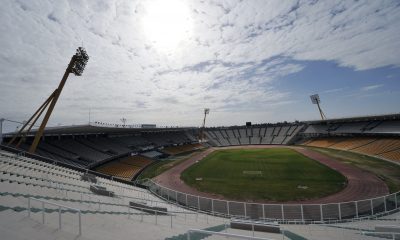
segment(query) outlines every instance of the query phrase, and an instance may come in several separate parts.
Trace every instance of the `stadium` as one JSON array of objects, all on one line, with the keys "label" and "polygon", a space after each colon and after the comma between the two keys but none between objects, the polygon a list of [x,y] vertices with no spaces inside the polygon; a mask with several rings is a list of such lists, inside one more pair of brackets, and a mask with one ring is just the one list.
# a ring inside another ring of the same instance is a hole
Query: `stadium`
[{"label": "stadium", "polygon": [[[224,57],[233,61],[220,63],[216,53],[216,60],[201,61],[192,66],[184,66],[180,69],[159,69],[149,80],[155,85],[144,90],[140,80],[136,82],[141,98],[133,106],[145,109],[130,115],[159,120],[156,124],[130,124],[124,116],[116,124],[106,119],[119,117],[112,111],[122,109],[118,114],[130,114],[128,109],[114,104],[111,99],[123,99],[130,95],[136,100],[135,89],[121,81],[102,86],[108,91],[102,92],[92,83],[72,91],[68,79],[77,77],[102,80],[125,75],[120,68],[129,72],[130,68],[116,58],[106,69],[100,59],[99,48],[82,44],[72,57],[56,90],[24,86],[12,86],[14,100],[4,102],[9,104],[1,110],[0,123],[0,239],[190,239],[257,239],[272,240],[283,239],[300,240],[323,239],[400,239],[400,113],[382,113],[375,104],[367,101],[368,97],[384,97],[370,92],[382,88],[385,84],[363,85],[358,92],[351,91],[346,96],[347,86],[328,90],[306,85],[307,92],[297,89],[301,98],[307,99],[307,103],[280,97],[284,93],[274,93],[269,86],[260,93],[258,89],[270,80],[263,81],[261,85],[250,85],[259,80],[261,68],[277,78],[294,77],[300,79],[310,68],[316,76],[325,63],[315,66],[298,67],[300,60],[294,58],[283,66],[286,59],[268,58],[259,65],[256,60],[238,64],[234,62],[229,53]],[[344,74],[341,59],[335,59],[335,77],[374,76],[389,76],[393,89],[384,93],[388,98],[398,100],[396,63],[369,66],[364,69],[354,63],[354,71]],[[224,74],[224,80],[203,88],[199,92],[208,91],[206,96],[197,97],[195,91],[202,79],[201,73],[212,72],[211,64],[238,69],[234,74],[224,69],[216,81]],[[168,6],[158,1],[156,15],[161,15],[172,6],[176,15],[183,14],[184,18],[172,23],[184,29],[182,34],[189,34],[188,26],[179,24],[188,20],[191,15],[202,11],[180,12],[180,2],[171,1]],[[65,120],[66,124],[56,124],[51,118],[66,119],[75,114],[80,118],[86,114],[85,97],[78,97],[80,91],[96,100],[90,105],[97,112],[81,125]],[[172,81],[165,85],[161,84],[162,75],[174,72],[176,79],[192,70],[200,81],[186,88]],[[144,19],[150,21],[152,2],[136,6],[134,14],[146,13]],[[14,77],[13,72],[1,68],[0,85],[9,90],[4,77]],[[50,67],[39,70],[33,67],[33,77],[53,74],[54,69]],[[63,24],[62,16],[56,11],[46,16],[47,21]],[[98,4],[95,11],[125,12],[119,8]],[[96,32],[98,25],[84,26],[97,37],[106,38],[108,32]],[[153,39],[144,49],[171,48]],[[226,3],[215,6],[228,16],[234,8]],[[163,125],[159,122],[171,118],[173,114],[182,124]],[[32,5],[19,3],[18,11],[39,11]],[[285,16],[301,12],[301,3],[289,8]],[[168,89],[170,83],[177,95],[165,97],[160,89]],[[126,47],[120,37],[107,45],[122,48]],[[226,91],[227,83],[233,85],[228,97],[219,97],[226,94],[223,90],[213,91],[221,86]],[[294,24],[283,22],[269,31],[273,32]],[[361,99],[365,101],[355,107],[345,99]],[[250,79],[248,86],[235,81],[234,77]],[[170,53],[156,62],[173,62]],[[14,94],[25,88],[35,96]],[[336,10],[329,15],[338,15],[351,9]],[[13,62],[10,57],[0,55],[0,61]],[[141,65],[143,72],[158,64]],[[158,102],[144,102],[155,94]],[[221,28],[234,27],[234,23],[223,23]],[[197,113],[180,106],[187,103]],[[355,109],[368,105],[360,115]],[[173,48],[175,52],[183,44],[181,40]],[[273,105],[267,112],[261,109],[267,104]],[[393,105],[382,100],[380,107]],[[99,64],[95,71],[90,69],[91,64]],[[373,9],[372,18],[381,11]],[[251,32],[248,36],[257,37],[259,33]],[[212,118],[214,113],[221,116],[218,120]],[[199,104],[199,99],[213,99]],[[390,110],[398,111],[396,103]],[[350,116],[349,111],[354,111],[356,116]],[[398,5],[386,8],[399,9]],[[202,44],[209,47],[212,41]],[[236,99],[248,99],[242,103]],[[275,102],[274,98],[279,98],[282,102]],[[313,114],[302,113],[306,109]],[[144,29],[153,27],[148,23]],[[173,40],[165,36],[168,43]],[[252,28],[249,24],[242,29]],[[314,9],[312,3],[307,9]]]}]

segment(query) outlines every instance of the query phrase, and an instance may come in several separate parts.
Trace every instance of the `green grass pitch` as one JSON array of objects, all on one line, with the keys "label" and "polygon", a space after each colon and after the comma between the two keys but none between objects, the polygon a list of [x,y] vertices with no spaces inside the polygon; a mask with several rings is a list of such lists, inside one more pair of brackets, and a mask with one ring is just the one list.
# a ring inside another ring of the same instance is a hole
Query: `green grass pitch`
[{"label": "green grass pitch", "polygon": [[286,201],[312,199],[329,195],[339,191],[345,186],[346,178],[339,173],[314,160],[310,159],[291,149],[285,148],[271,148],[269,149],[241,149],[219,150],[212,153],[202,160],[185,170],[181,175],[181,179],[191,186],[201,191],[219,194],[227,198],[238,200],[255,200]]}]

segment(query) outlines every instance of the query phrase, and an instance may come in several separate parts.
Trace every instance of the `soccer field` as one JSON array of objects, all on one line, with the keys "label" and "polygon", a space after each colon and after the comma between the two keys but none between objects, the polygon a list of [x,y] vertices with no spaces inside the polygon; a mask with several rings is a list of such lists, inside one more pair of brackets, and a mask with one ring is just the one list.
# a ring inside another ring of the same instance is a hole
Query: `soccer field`
[{"label": "soccer field", "polygon": [[267,149],[241,149],[219,150],[215,151],[199,162],[186,169],[181,175],[181,179],[191,186],[201,191],[219,194],[227,198],[238,200],[259,200],[282,201],[301,200],[317,198],[332,194],[339,191],[345,186],[346,178],[339,173],[314,160],[310,159],[291,149],[285,148],[271,148]]}]

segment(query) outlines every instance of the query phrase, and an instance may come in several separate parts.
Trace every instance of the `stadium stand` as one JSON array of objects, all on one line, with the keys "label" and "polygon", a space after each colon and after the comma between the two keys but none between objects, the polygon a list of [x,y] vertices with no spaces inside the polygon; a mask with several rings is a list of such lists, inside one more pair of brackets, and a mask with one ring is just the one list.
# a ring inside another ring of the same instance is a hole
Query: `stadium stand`
[{"label": "stadium stand", "polygon": [[319,139],[311,140],[306,143],[303,144],[305,145],[317,147],[329,147],[337,143],[338,143],[339,139],[327,138],[323,138]]},{"label": "stadium stand", "polygon": [[140,169],[140,167],[134,166],[129,165],[117,162],[114,162],[100,167],[96,169],[96,171],[109,175],[115,176],[121,178],[125,180],[130,181],[133,177]]},{"label": "stadium stand", "polygon": [[146,166],[154,161],[150,159],[140,155],[134,155],[136,156],[132,156],[121,159],[120,162],[123,163],[136,166],[142,167]]},{"label": "stadium stand", "polygon": [[148,141],[153,144],[153,145],[158,147],[160,146],[164,146],[168,145],[186,143],[191,142],[191,139],[188,138],[186,133],[182,131],[177,132],[175,131],[167,132],[161,131],[163,132],[143,132],[142,136]]},{"label": "stadium stand", "polygon": [[209,131],[205,131],[204,133],[206,137],[207,138],[209,143],[213,146],[222,146],[222,145],[219,141],[219,139],[215,136],[214,131],[210,130]]},{"label": "stadium stand", "polygon": [[[163,156],[164,154],[156,150],[166,147],[170,147],[184,145],[189,145],[197,142],[196,138],[193,134],[197,134],[197,130],[193,128],[173,129],[151,129],[102,128],[91,126],[73,126],[71,127],[62,127],[46,130],[45,136],[38,146],[36,153],[42,156],[72,165],[77,167],[92,168],[96,167],[106,162],[130,155],[132,153],[137,154],[142,153],[149,158],[158,158]],[[20,144],[21,149],[28,151],[33,136],[28,136],[24,143]],[[8,135],[9,140],[13,135]]]},{"label": "stadium stand", "polygon": [[186,137],[186,139],[190,142],[197,142],[198,140],[198,136],[197,138],[198,134],[197,129],[188,129],[184,131],[184,133]]},{"label": "stadium stand", "polygon": [[399,116],[398,114],[393,114],[391,115],[372,116],[362,117],[349,118],[337,119],[332,119],[320,121],[312,121],[306,122],[308,126],[304,133],[308,135],[313,134],[319,135],[322,134],[383,134],[400,134],[400,120],[398,120]]},{"label": "stadium stand", "polygon": [[79,156],[79,158],[93,162],[100,161],[108,158],[112,155],[100,152],[88,146],[86,146],[73,139],[62,139],[60,140],[52,141],[51,144],[59,148],[72,153]]},{"label": "stadium stand", "polygon": [[330,138],[325,138],[319,139],[319,138],[307,141],[302,145],[317,147],[333,148],[334,149],[351,151],[363,154],[368,155],[384,158],[391,160],[400,161],[400,157],[397,153],[400,149],[400,138],[374,138],[364,137],[366,138],[359,137],[353,138],[334,137]]},{"label": "stadium stand", "polygon": [[[46,223],[55,228],[45,234],[37,226],[38,221],[28,223],[27,216],[28,197],[33,197],[81,209],[83,216],[83,232],[86,239],[119,239],[140,236],[144,239],[186,239],[186,230],[196,228],[218,229],[213,227],[222,225],[221,231],[228,220],[210,215],[202,215],[202,211],[218,210],[223,213],[227,211],[247,219],[260,216],[260,208],[254,203],[243,203],[231,202],[223,210],[219,200],[209,201],[193,196],[185,196],[169,190],[162,190],[155,196],[146,190],[131,186],[129,180],[143,168],[165,153],[178,154],[201,145],[194,144],[196,131],[192,129],[180,130],[126,130],[122,128],[117,132],[104,133],[95,128],[92,134],[85,132],[48,135],[40,142],[37,154],[68,164],[68,168],[1,151],[0,152],[0,216],[3,239],[25,239],[13,237],[7,229],[29,229],[29,239],[56,239],[57,207],[46,206]],[[226,146],[248,144],[290,144],[297,141],[305,145],[332,148],[372,155],[391,160],[400,161],[400,153],[399,122],[396,117],[377,116],[370,118],[358,118],[334,120],[330,122],[318,121],[302,123],[266,124],[261,125],[230,127],[206,128],[205,135],[210,146]],[[392,216],[374,216],[374,220],[367,220],[363,222],[358,218],[348,223],[337,222],[327,227],[319,223],[311,224],[306,227],[300,224],[284,224],[286,238],[297,239],[301,236],[311,239],[324,239],[327,235],[334,239],[340,234],[345,239],[359,238],[361,229],[373,232],[374,224],[393,224]],[[321,206],[263,205],[265,215],[280,218],[283,210],[286,217],[298,223],[296,219],[320,217],[322,207],[325,214],[330,214],[330,208],[341,211],[342,217],[346,217],[347,208],[353,207],[344,203],[338,206],[334,204]],[[106,176],[96,172],[99,185],[115,193],[115,197],[99,196],[90,191],[91,183],[81,180],[82,173],[95,164],[103,163],[103,161],[110,161],[97,167],[98,171],[115,177],[115,181],[105,178]],[[128,208],[130,202],[140,202],[140,206],[152,206],[152,211]],[[393,197],[388,195],[380,205],[392,209]],[[153,208],[167,208],[167,214],[155,217]],[[76,232],[76,219],[71,224],[63,227],[63,231]],[[192,208],[199,207],[193,212],[179,207],[185,203]],[[32,206],[32,214],[40,214],[40,205]],[[67,215],[63,223],[72,219],[72,213],[65,211]],[[20,146],[27,151],[29,141]],[[273,235],[274,240],[283,238]],[[371,202],[367,201],[365,206],[371,206]],[[252,235],[243,230],[244,235]],[[363,202],[356,206],[363,207]],[[77,166],[85,168],[77,170]],[[225,232],[233,232],[229,228]],[[271,237],[261,234],[257,236]],[[138,155],[130,156],[133,152]]]},{"label": "stadium stand", "polygon": [[386,138],[382,139],[376,139],[362,146],[353,149],[354,151],[359,152],[365,154],[374,155],[378,155],[383,153],[392,151],[400,148],[400,139],[390,138]]},{"label": "stadium stand", "polygon": [[161,157],[162,155],[163,157],[163,153],[159,152],[160,151],[156,151],[152,150],[154,151],[149,151],[141,153],[144,156],[150,158],[157,159]]},{"label": "stadium stand", "polygon": [[183,145],[166,147],[161,151],[163,152],[170,155],[175,155],[196,150],[203,148],[203,145],[199,144],[185,144]]},{"label": "stadium stand", "polygon": [[81,143],[99,151],[103,152],[103,153],[115,155],[123,154],[127,153],[131,151],[132,150],[128,148],[115,143],[106,138],[91,138],[87,139],[78,139],[77,141],[81,142]]},{"label": "stadium stand", "polygon": [[[207,140],[202,146],[218,146],[216,147],[256,144],[275,144],[279,145],[292,144],[296,142],[305,145],[319,147],[325,147],[356,152],[386,158],[391,160],[396,159],[397,141],[400,130],[400,115],[383,115],[379,116],[338,119],[332,119],[321,121],[300,122],[292,123],[262,124],[261,125],[206,128],[204,133]],[[114,159],[130,155],[131,153],[138,154],[154,159],[162,157],[165,153],[172,155],[191,150],[190,146],[196,142],[198,132],[195,128],[179,129],[126,129],[122,128],[114,129],[97,129],[92,126],[86,128],[81,126],[78,131],[74,132],[69,128],[61,128],[47,136],[39,143],[37,154],[79,167],[92,168]],[[29,139],[26,144],[22,144],[20,148],[28,150]]]},{"label": "stadium stand", "polygon": [[364,137],[353,137],[349,138],[345,138],[333,139],[331,140],[336,142],[332,145],[326,147],[331,147],[336,149],[345,150],[349,150],[357,148],[368,144],[376,140],[374,138]]},{"label": "stadium stand", "polygon": [[[134,236],[138,236],[142,239],[186,239],[185,233],[190,229],[203,229],[217,231],[224,230],[225,219],[211,216],[186,210],[162,200],[143,189],[97,176],[98,181],[97,185],[115,193],[115,197],[103,196],[95,194],[90,191],[91,183],[81,179],[82,172],[20,156],[0,150],[0,225],[1,239],[94,239],[98,240],[113,239],[128,239]],[[142,208],[129,208],[129,202],[142,202]],[[80,213],[79,222],[77,213],[63,207],[59,209],[58,205],[78,209]],[[161,215],[154,212],[156,208],[165,209]],[[28,207],[31,211],[28,217]],[[81,230],[78,229],[81,223]]]},{"label": "stadium stand", "polygon": [[383,133],[396,134],[400,134],[400,128],[399,130],[400,122],[399,120],[391,121],[383,121],[383,120],[379,122],[379,125],[375,126],[371,126],[374,128],[368,129],[371,133]]},{"label": "stadium stand", "polygon": [[210,128],[206,129],[205,134],[209,141],[212,146],[233,146],[237,145],[262,144],[286,144],[290,142],[292,138],[296,136],[298,132],[302,129],[303,125],[301,124],[283,124],[273,125],[272,124],[263,126],[261,125],[256,125],[249,127],[240,127],[218,128]]},{"label": "stadium stand", "polygon": [[[78,167],[87,167],[94,162],[91,161],[82,159],[77,155],[72,153],[56,147],[46,143],[45,141],[41,141],[38,146],[37,153],[41,155],[42,156],[59,161]],[[28,152],[29,146],[25,144],[21,144],[20,148]]]},{"label": "stadium stand", "polygon": [[299,134],[303,137],[301,145],[327,148],[350,151],[394,161],[400,161],[400,157],[398,153],[400,146],[400,127],[399,114],[387,115],[355,118],[333,119],[321,121],[316,121],[308,122],[305,130]]},{"label": "stadium stand", "polygon": [[395,161],[399,161],[400,163],[400,149],[397,149],[392,151],[379,154],[378,156],[383,158]]},{"label": "stadium stand", "polygon": [[110,136],[109,139],[111,141],[128,148],[132,150],[137,150],[141,147],[145,146],[149,146],[152,145],[148,140],[139,135],[131,135],[129,136]]},{"label": "stadium stand", "polygon": [[99,172],[107,175],[111,175],[129,181],[133,179],[137,173],[138,173],[148,165],[154,161],[144,156],[138,155],[130,156],[115,160],[104,164],[94,169]]}]

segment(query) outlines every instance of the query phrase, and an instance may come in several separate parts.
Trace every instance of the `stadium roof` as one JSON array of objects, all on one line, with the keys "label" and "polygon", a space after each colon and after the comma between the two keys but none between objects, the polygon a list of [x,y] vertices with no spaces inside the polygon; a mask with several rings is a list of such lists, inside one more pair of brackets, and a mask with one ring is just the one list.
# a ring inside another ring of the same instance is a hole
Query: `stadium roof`
[{"label": "stadium roof", "polygon": [[[94,134],[128,134],[137,132],[150,131],[175,131],[179,130],[192,129],[196,127],[183,127],[173,126],[169,127],[165,126],[161,127],[156,127],[156,125],[147,124],[141,125],[127,125],[109,124],[93,123],[88,124],[67,126],[47,127],[44,132],[44,136],[59,135],[71,135]],[[37,129],[32,129],[28,136],[32,136],[36,133]],[[15,132],[5,134],[5,136],[15,134]]]},{"label": "stadium roof", "polygon": [[395,113],[397,114],[376,115],[366,116],[350,117],[342,118],[338,118],[322,120],[304,121],[309,124],[329,123],[351,122],[352,122],[380,120],[400,120],[400,113]]}]

